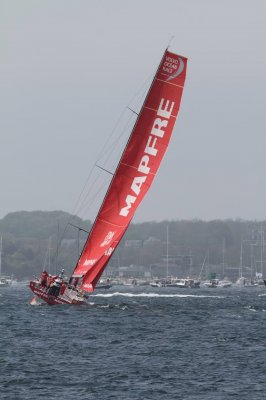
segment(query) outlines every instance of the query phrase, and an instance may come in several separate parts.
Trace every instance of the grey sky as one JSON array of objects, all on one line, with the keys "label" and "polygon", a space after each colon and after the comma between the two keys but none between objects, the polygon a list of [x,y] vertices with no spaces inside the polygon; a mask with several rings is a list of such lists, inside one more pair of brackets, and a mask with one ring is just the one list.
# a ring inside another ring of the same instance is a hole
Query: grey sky
[{"label": "grey sky", "polygon": [[0,0],[0,45],[1,59],[0,72],[1,146],[0,169],[0,218],[12,211],[27,210],[51,210],[60,209],[71,212],[90,169],[123,109],[144,81],[153,74],[171,35],[175,36],[170,49],[189,58],[187,78],[181,109],[172,140],[156,180],[136,215],[134,222],[153,220],[202,218],[206,219],[225,218],[266,219],[265,157],[266,141],[265,131],[266,77],[266,2],[262,0],[170,0],[166,2],[155,0],[143,0],[131,2],[123,0]]}]

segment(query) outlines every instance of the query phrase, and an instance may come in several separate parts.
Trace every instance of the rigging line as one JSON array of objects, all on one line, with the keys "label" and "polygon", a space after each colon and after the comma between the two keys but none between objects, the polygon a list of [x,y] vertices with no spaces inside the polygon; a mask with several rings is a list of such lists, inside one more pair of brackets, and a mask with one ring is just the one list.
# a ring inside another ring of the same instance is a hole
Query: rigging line
[{"label": "rigging line", "polygon": [[85,190],[90,179],[93,172],[94,166],[94,164],[90,171],[85,183],[80,193],[80,195],[79,195],[74,207],[72,213],[73,214],[75,215],[75,211],[78,207],[78,205]]},{"label": "rigging line", "polygon": [[[103,163],[107,163],[114,154],[114,149],[119,146],[118,145],[119,141],[122,141],[123,136],[125,136],[126,133],[127,135],[127,137],[124,137],[122,144],[120,149],[119,149],[118,153],[121,154],[122,151],[125,143],[128,138],[128,130],[130,129],[130,125],[132,124],[132,120],[134,116],[131,114],[130,116],[123,127],[122,128],[121,132],[114,142],[112,144],[110,147],[109,153],[106,154],[106,158],[104,159],[103,157]],[[117,161],[116,160],[113,164],[114,167],[117,163]]]},{"label": "rigging line", "polygon": [[[90,189],[90,187],[94,187],[95,181],[90,184],[89,186],[89,182],[91,178],[96,164],[94,164],[90,171],[89,176],[88,176],[80,194],[78,198],[72,211],[72,214],[77,215],[79,210],[82,206],[85,200],[88,196],[88,194],[84,194],[86,190],[86,188]],[[124,134],[126,129],[129,125],[131,122],[132,116],[130,116],[130,119],[126,123],[122,129],[122,131],[119,136],[109,147],[109,156],[107,151],[107,156],[104,162],[105,163],[108,161],[113,153],[112,148],[114,148]],[[115,130],[120,122],[122,118],[123,114],[125,114],[126,108],[121,114],[119,120],[114,128],[112,133],[104,146],[104,148],[99,154],[97,159],[97,163],[99,161],[107,146],[107,143],[110,142],[111,138],[114,133]],[[83,194],[84,195],[84,199],[82,201],[82,199]],[[68,222],[71,220],[71,216],[70,219]]]},{"label": "rigging line", "polygon": [[[80,212],[81,210],[84,206],[85,202],[87,202],[88,198],[91,193],[91,191],[89,190],[87,190],[87,192],[84,191],[84,195],[82,199],[80,199],[79,205],[76,209],[76,213]],[[100,177],[100,173],[98,173],[94,178],[94,180],[92,181],[90,186],[95,189],[96,186],[99,181]],[[94,172],[96,169],[94,164],[94,166]],[[92,193],[94,195],[95,192]]]},{"label": "rigging line", "polygon": [[68,221],[63,230],[59,238],[59,221],[58,224],[58,240],[57,244],[56,253],[54,258],[55,272],[56,273],[58,265],[57,266],[62,241],[66,232],[68,226],[71,226],[76,227],[85,232],[89,233],[89,232],[82,228],[78,227],[70,222],[70,221],[73,216],[73,215],[69,217]]},{"label": "rigging line", "polygon": [[135,98],[143,91],[144,87],[148,85],[148,84],[151,80],[153,76],[151,73],[147,79],[145,79],[145,80],[138,90],[137,91],[131,98],[128,103],[127,106],[132,103]]},{"label": "rigging line", "polygon": [[[112,184],[114,180],[119,167],[123,158],[123,156],[126,152],[131,139],[133,136],[135,127],[136,127],[139,120],[141,114],[137,118],[128,139],[127,143],[122,153],[122,155],[117,165],[115,173],[110,183],[99,210],[95,220],[92,226],[91,232],[86,241],[83,248],[84,250],[89,240],[94,228],[98,217],[101,213],[105,203],[105,201],[107,198]],[[151,91],[157,75],[163,62],[166,52],[167,51],[165,51],[162,58],[161,59],[149,89],[147,92],[145,99],[141,108],[140,114],[142,111],[143,111],[145,103]],[[75,271],[78,266],[79,260],[74,270]],[[120,238],[121,241],[121,239],[123,235],[123,233]]]},{"label": "rigging line", "polygon": [[99,153],[97,157],[97,159],[101,158],[104,153],[106,152],[106,148],[109,147],[109,143],[111,140],[113,136],[116,131],[117,127],[118,127],[121,120],[126,111],[126,107],[125,109],[123,109],[114,127],[111,131],[110,135],[108,135],[108,137],[102,149]]},{"label": "rigging line", "polygon": [[114,174],[108,170],[104,168],[99,165],[96,164],[96,168],[97,167],[102,170],[108,173],[113,176]]},{"label": "rigging line", "polygon": [[[116,161],[113,162],[113,168],[115,169],[118,163],[117,159],[118,160],[120,160],[121,157],[125,147],[126,142],[128,139],[128,134],[126,138],[125,136],[123,139],[123,146],[121,146],[118,152],[118,156],[116,160]],[[130,118],[128,120],[124,128],[124,133],[122,131],[121,137],[122,139],[122,136],[125,132],[127,133],[131,131],[133,129],[131,125],[133,121],[134,124],[136,122],[131,120],[135,117],[134,116],[133,113]]]},{"label": "rigging line", "polygon": [[107,185],[108,187],[109,179],[106,179],[103,183],[99,188],[95,194],[88,200],[90,201],[83,205],[83,213],[87,212],[88,208],[89,210],[95,202],[98,197],[103,190],[104,189],[105,189]]},{"label": "rigging line", "polygon": [[139,114],[135,111],[129,107],[127,106],[128,109],[138,116]]},{"label": "rigging line", "polygon": [[[127,105],[122,111],[113,129],[112,129],[110,137],[108,138],[104,146],[97,159],[101,158],[102,154],[103,153],[104,153],[107,146],[107,145],[111,139],[117,128],[121,120],[127,109],[128,107],[129,109],[129,104],[131,104],[136,97],[142,92],[144,88],[151,79],[152,74],[144,82],[136,92],[131,98],[128,102]],[[114,144],[116,142],[115,140]]]},{"label": "rigging line", "polygon": [[62,233],[59,238],[59,220],[58,223],[57,242],[56,251],[54,258],[54,262],[55,274],[57,270],[57,266],[59,255],[60,250],[62,242],[64,236],[70,221],[72,216],[70,215]]},{"label": "rigging line", "polygon": [[[93,165],[85,182],[81,191],[75,204],[73,209],[72,214],[76,214],[75,210],[78,208],[78,205],[83,194],[87,186],[92,174],[94,167],[94,165]],[[109,141],[110,141],[117,127],[121,120],[124,113],[125,113],[126,109],[124,109],[121,113],[118,119],[116,124],[111,132],[111,134],[108,138],[103,148],[96,159],[100,159],[102,154],[105,150]]]},{"label": "rigging line", "polygon": [[104,183],[100,186],[96,193],[91,197],[91,199],[85,203],[85,200],[88,200],[88,196],[89,194],[88,192],[86,198],[83,202],[79,209],[80,214],[83,210],[83,214],[84,213],[92,206],[99,194],[101,192],[108,182],[108,179],[106,179]]},{"label": "rigging line", "polygon": [[[84,193],[89,181],[91,178],[94,169],[94,165],[90,171],[88,176],[75,204],[71,214],[68,219],[68,221],[62,233],[58,239],[58,241],[56,253],[54,262],[57,268],[57,261],[59,254],[59,250],[61,246],[62,241],[68,225],[69,225],[72,218],[77,215],[77,209],[80,209],[79,203],[83,194]],[[111,134],[108,138],[102,150],[99,154],[98,159],[99,159],[104,152],[107,146],[115,132],[117,128],[117,127],[126,111],[126,107],[121,113],[116,124],[114,128],[112,129]],[[136,93],[130,100],[129,105],[131,101],[132,102],[143,89],[147,84],[147,83],[150,79],[150,76],[141,86],[139,90]],[[98,195],[102,189],[104,185],[102,185],[100,189],[97,192],[90,204],[91,205]],[[120,138],[123,136],[124,132],[122,132],[119,137]],[[85,197],[86,199],[88,196],[88,192]],[[118,141],[117,140],[113,143],[117,143]],[[123,151],[121,151],[120,154],[123,154]],[[129,122],[127,122],[128,126]]]},{"label": "rigging line", "polygon": [[89,234],[90,232],[78,226],[71,223],[69,223],[69,225],[76,228],[80,231],[81,231],[85,232]]},{"label": "rigging line", "polygon": [[[89,175],[84,186],[73,209],[71,214],[70,214],[66,224],[59,239],[59,232],[58,233],[58,239],[57,244],[56,253],[54,257],[54,263],[56,270],[57,268],[57,261],[59,256],[59,252],[61,247],[62,241],[67,229],[68,225],[70,225],[70,222],[73,217],[74,215],[75,217],[75,210],[77,207],[81,197],[84,191],[91,176],[93,171],[93,167],[92,167]],[[59,231],[59,227],[58,230]]]},{"label": "rigging line", "polygon": [[172,35],[169,40],[167,47],[167,51],[170,47],[172,42],[175,37],[176,36]]},{"label": "rigging line", "polygon": [[[80,207],[76,208],[76,213],[80,213],[81,211],[86,209],[87,210],[97,197],[99,193],[106,184],[108,180],[104,180],[106,181],[100,186],[99,190],[95,192],[95,194],[92,198],[91,203],[85,204],[85,202],[88,202],[88,198],[90,193],[89,189],[89,187],[87,192],[84,196],[82,200],[80,198],[79,206]],[[129,128],[132,123],[133,116],[132,114],[124,126],[121,133],[114,143],[112,145],[109,153],[105,159],[106,160],[102,160],[102,163],[106,164],[109,160],[113,154],[113,150],[126,132],[128,132]],[[121,146],[118,153],[118,157],[116,157],[116,159],[113,163],[112,167],[115,168],[117,164],[117,159],[119,159],[119,155],[121,155],[123,151],[123,146]],[[99,173],[95,178],[93,182],[91,182],[90,186],[94,188],[99,179]],[[99,166],[100,165],[95,164],[95,165],[103,170],[108,172],[108,173],[113,175],[114,174],[104,168]],[[127,140],[128,138],[129,137],[124,138]]]},{"label": "rigging line", "polygon": [[[99,160],[105,152],[106,148],[113,136],[122,118],[126,111],[126,107],[121,113],[114,127],[111,132],[111,133],[103,147],[103,148],[98,155],[97,160]],[[78,205],[83,194],[86,188],[91,177],[93,170],[93,166],[89,174],[89,175],[84,184],[80,194],[75,204],[73,209],[72,214],[76,215],[76,209],[79,208]],[[147,84],[150,80],[151,78],[151,74],[144,82],[140,87],[138,91],[134,94],[128,103],[129,104],[135,99]],[[119,137],[119,139],[122,135],[122,133]],[[117,141],[113,142],[116,143]]]}]

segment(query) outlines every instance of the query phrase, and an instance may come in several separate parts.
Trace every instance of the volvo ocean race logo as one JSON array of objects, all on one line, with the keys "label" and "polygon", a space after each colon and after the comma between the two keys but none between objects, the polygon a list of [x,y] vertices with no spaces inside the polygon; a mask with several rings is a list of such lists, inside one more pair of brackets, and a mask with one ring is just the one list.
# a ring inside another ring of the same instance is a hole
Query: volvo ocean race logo
[{"label": "volvo ocean race logo", "polygon": [[181,57],[175,58],[167,56],[163,64],[162,70],[164,74],[169,76],[167,80],[168,81],[169,81],[175,78],[181,74],[183,72],[184,68],[184,62],[182,58]]}]

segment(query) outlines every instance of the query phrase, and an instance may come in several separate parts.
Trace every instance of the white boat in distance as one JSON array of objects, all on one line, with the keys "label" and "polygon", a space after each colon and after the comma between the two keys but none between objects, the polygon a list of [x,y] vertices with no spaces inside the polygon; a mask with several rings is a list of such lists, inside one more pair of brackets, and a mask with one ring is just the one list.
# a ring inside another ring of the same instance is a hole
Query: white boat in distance
[{"label": "white boat in distance", "polygon": [[230,287],[232,286],[232,282],[226,279],[218,280],[220,279],[210,279],[210,280],[202,282],[202,284],[200,284],[204,287],[213,288],[225,288]]},{"label": "white boat in distance", "polygon": [[11,286],[12,282],[12,277],[10,276],[6,276],[2,275],[2,237],[1,235],[0,242],[0,288],[4,287],[8,287]]}]

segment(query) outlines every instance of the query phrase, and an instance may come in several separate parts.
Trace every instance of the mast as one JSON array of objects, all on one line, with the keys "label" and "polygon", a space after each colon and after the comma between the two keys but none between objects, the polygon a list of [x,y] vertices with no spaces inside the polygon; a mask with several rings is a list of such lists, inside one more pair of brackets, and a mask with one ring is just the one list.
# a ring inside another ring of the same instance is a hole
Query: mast
[{"label": "mast", "polygon": [[243,239],[241,236],[241,242],[240,255],[240,259],[239,274],[239,278],[242,278],[243,274]]},{"label": "mast", "polygon": [[261,274],[261,277],[263,277],[263,252],[264,236],[263,227],[261,223],[261,236],[260,240],[261,238],[260,249],[260,260],[261,266],[260,270]]},{"label": "mast", "polygon": [[225,238],[223,238],[222,243],[222,279],[224,279],[225,275]]},{"label": "mast", "polygon": [[250,278],[252,282],[253,278],[253,270],[254,262],[254,258],[253,243],[250,243]]},{"label": "mast", "polygon": [[[206,260],[208,256],[208,252],[207,251],[201,268],[200,273],[198,277],[198,280],[201,280],[201,276],[205,265]],[[205,276],[206,278],[206,273]]]},{"label": "mast", "polygon": [[167,223],[167,234],[166,249],[166,270],[167,274],[166,278],[168,278],[169,274],[169,226]]}]

